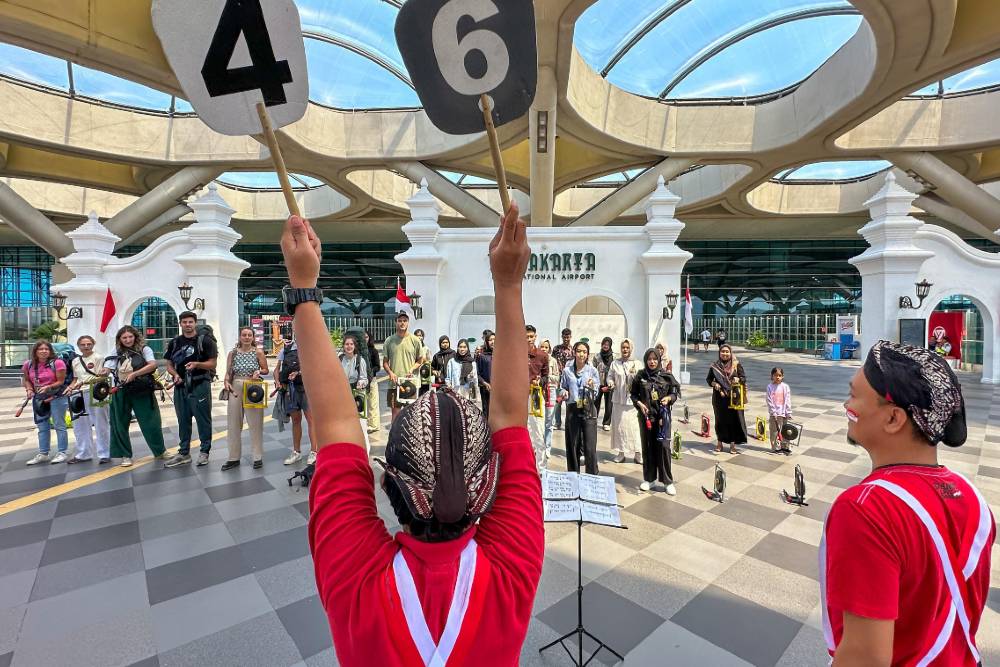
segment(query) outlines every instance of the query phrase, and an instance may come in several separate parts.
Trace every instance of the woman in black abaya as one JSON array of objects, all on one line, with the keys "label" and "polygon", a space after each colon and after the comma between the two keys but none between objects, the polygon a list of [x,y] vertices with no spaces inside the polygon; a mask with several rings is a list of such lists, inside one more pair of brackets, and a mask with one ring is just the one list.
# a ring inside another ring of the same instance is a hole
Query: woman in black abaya
[{"label": "woman in black abaya", "polygon": [[733,385],[738,384],[746,385],[745,371],[734,355],[731,346],[725,343],[720,346],[718,360],[712,364],[707,377],[707,383],[713,388],[712,401],[714,412],[717,441],[715,452],[723,452],[723,444],[729,444],[729,453],[736,454],[741,453],[736,445],[745,445],[747,441],[747,429],[743,411],[730,408],[730,393]]}]

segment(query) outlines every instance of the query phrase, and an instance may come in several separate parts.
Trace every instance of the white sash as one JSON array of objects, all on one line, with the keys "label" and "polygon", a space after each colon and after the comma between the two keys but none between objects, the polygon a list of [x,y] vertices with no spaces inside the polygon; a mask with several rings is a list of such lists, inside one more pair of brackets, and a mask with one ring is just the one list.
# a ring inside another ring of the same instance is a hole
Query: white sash
[{"label": "white sash", "polygon": [[425,618],[418,593],[411,573],[401,551],[394,556],[393,569],[395,582],[410,635],[426,667],[445,667],[457,641],[468,607],[476,569],[477,545],[473,538],[461,552],[459,571],[445,627],[442,633],[439,645],[434,643]]},{"label": "white sash", "polygon": [[[881,479],[867,482],[866,486],[883,488],[904,502],[923,523],[931,538],[942,569],[951,599],[947,616],[930,649],[917,663],[917,667],[925,667],[937,657],[951,638],[956,618],[961,626],[967,645],[977,664],[981,664],[981,658],[971,638],[970,621],[966,612],[966,605],[955,575],[955,568],[945,546],[944,539],[929,513],[914,496],[897,484]],[[978,567],[983,549],[990,532],[990,513],[980,493],[969,482],[969,486],[978,499],[980,516],[976,534],[968,558],[962,571],[964,579],[968,580]],[[826,584],[826,529],[825,524],[819,551],[823,630],[827,644],[832,652],[836,649],[828,608]]]}]

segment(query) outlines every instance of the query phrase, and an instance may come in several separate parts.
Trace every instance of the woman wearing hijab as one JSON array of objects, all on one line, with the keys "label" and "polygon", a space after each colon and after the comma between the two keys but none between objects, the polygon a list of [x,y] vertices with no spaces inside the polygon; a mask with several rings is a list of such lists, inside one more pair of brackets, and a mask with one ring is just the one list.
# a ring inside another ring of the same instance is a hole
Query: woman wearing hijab
[{"label": "woman wearing hijab", "polygon": [[730,454],[741,453],[736,445],[745,445],[747,441],[747,429],[743,411],[730,408],[730,393],[733,385],[740,384],[745,388],[746,382],[745,371],[734,355],[730,344],[724,343],[719,347],[719,358],[710,368],[707,378],[707,384],[713,388],[712,401],[714,412],[717,441],[715,452],[723,452],[723,444],[728,444]]},{"label": "woman wearing hijab", "polygon": [[593,356],[592,363],[598,372],[600,380],[600,392],[597,397],[596,404],[599,413],[603,401],[604,407],[604,414],[602,428],[606,432],[611,430],[612,412],[611,392],[608,385],[608,374],[614,359],[613,350],[613,340],[609,337],[603,337],[599,352]]},{"label": "woman wearing hijab", "polygon": [[470,400],[474,400],[478,383],[478,378],[475,360],[470,350],[467,340],[461,339],[458,343],[456,352],[448,362],[446,374],[446,385],[451,388],[459,395]]},{"label": "woman wearing hijab", "polygon": [[663,342],[657,342],[654,347],[660,358],[661,362],[661,367],[667,371],[672,373],[672,360],[669,354],[666,344]]},{"label": "woman wearing hijab", "polygon": [[483,414],[485,419],[489,418],[490,407],[492,367],[495,338],[495,334],[491,331],[487,330],[484,334],[482,349],[476,355],[476,366]]},{"label": "woman wearing hijab", "polygon": [[639,361],[633,357],[634,343],[626,338],[620,345],[621,356],[612,363],[608,376],[609,395],[611,396],[612,414],[611,449],[615,454],[613,461],[621,464],[631,457],[636,464],[642,464],[640,429],[635,406],[630,395],[633,382],[642,367]]},{"label": "woman wearing hijab", "polygon": [[450,338],[446,335],[442,335],[439,339],[439,351],[434,354],[431,364],[432,372],[435,378],[435,382],[440,385],[445,383],[445,378],[447,373],[448,363],[455,355],[456,351],[451,347]]},{"label": "woman wearing hijab", "polygon": [[639,488],[649,492],[657,481],[665,486],[666,494],[676,496],[676,488],[672,479],[671,460],[668,450],[671,433],[671,407],[680,395],[680,385],[673,375],[661,367],[661,360],[655,349],[648,349],[643,356],[644,365],[632,381],[630,396],[635,407],[638,411],[637,418],[639,425],[643,464],[643,481]]}]

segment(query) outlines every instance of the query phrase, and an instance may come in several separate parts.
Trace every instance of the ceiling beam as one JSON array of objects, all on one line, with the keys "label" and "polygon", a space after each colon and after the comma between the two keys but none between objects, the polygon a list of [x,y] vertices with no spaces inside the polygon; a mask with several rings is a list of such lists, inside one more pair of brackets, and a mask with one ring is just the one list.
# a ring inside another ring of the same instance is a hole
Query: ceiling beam
[{"label": "ceiling beam", "polygon": [[643,199],[651,195],[656,187],[657,179],[661,176],[668,182],[688,168],[696,161],[692,158],[675,158],[671,157],[663,160],[641,174],[624,186],[620,188],[572,222],[568,226],[603,226],[613,222],[616,218]]},{"label": "ceiling beam", "polygon": [[105,225],[109,231],[122,238],[129,239],[155,221],[159,220],[163,225],[172,222],[160,217],[179,204],[194,191],[202,187],[219,176],[224,171],[221,167],[207,166],[190,166],[182,169],[168,178],[107,221]]},{"label": "ceiling beam", "polygon": [[58,260],[74,252],[74,246],[70,240],[56,224],[37,210],[6,183],[0,180],[0,216],[7,224]]}]

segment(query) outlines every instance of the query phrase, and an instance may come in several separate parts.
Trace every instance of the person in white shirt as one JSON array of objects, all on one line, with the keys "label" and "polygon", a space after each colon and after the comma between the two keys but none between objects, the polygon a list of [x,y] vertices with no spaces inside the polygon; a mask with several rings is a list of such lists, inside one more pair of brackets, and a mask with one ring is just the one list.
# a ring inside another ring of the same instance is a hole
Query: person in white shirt
[{"label": "person in white shirt", "polygon": [[712,332],[708,328],[704,328],[700,334],[701,343],[704,347],[704,351],[707,352],[709,348],[709,345],[712,339]]},{"label": "person in white shirt", "polygon": [[94,399],[92,391],[95,385],[103,380],[101,373],[103,362],[94,351],[95,339],[88,335],[83,335],[77,339],[77,346],[81,354],[72,360],[74,380],[68,391],[80,390],[82,394],[86,413],[76,418],[72,423],[76,444],[76,453],[67,463],[72,464],[90,461],[96,455],[101,465],[110,463],[110,429],[109,414],[110,396],[101,402]]},{"label": "person in white shirt", "polygon": [[447,362],[446,385],[464,398],[475,400],[475,389],[478,384],[478,377],[475,360],[469,348],[467,340],[463,339],[458,342],[456,354]]}]

